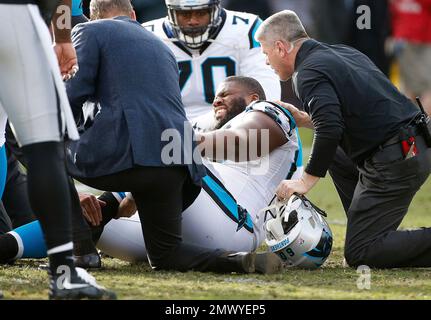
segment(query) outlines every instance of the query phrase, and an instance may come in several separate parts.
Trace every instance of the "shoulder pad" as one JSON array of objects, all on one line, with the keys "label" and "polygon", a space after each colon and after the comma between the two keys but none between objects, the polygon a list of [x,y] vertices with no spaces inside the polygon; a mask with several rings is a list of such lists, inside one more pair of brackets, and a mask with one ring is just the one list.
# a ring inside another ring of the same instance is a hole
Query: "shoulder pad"
[{"label": "shoulder pad", "polygon": [[258,101],[251,104],[246,108],[245,112],[260,111],[264,113],[274,120],[281,128],[284,132],[287,138],[289,139],[295,131],[296,125],[294,118],[288,110],[272,102],[266,101]]}]

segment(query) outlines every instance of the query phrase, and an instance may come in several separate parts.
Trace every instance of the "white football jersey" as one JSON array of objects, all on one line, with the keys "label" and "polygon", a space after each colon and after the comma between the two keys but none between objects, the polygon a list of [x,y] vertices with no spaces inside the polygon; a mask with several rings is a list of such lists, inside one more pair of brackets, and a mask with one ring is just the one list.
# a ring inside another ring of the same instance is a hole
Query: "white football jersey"
[{"label": "white football jersey", "polygon": [[[202,181],[203,189],[192,205],[183,212],[182,219],[182,234],[184,242],[191,243],[213,249],[220,248],[231,251],[254,251],[262,244],[266,234],[264,230],[265,215],[260,211],[273,200],[275,191],[280,182],[285,179],[299,179],[303,173],[301,144],[295,123],[289,112],[281,107],[262,101],[250,105],[246,110],[227,123],[224,128],[240,124],[246,113],[256,111],[263,112],[273,119],[283,131],[288,141],[258,161],[241,162],[225,161],[221,163],[202,160],[207,169],[207,174]],[[102,236],[97,245],[99,249],[114,257],[130,261],[138,261],[147,259],[145,246],[142,240],[142,231],[138,214],[128,218],[121,218],[117,220],[112,220],[105,228]]]},{"label": "white football jersey", "polygon": [[5,134],[7,119],[7,115],[0,102],[0,147],[2,147],[5,143]]},{"label": "white football jersey", "polygon": [[252,14],[232,11],[222,9],[223,24],[218,33],[198,50],[193,50],[185,46],[174,37],[167,17],[147,22],[142,25],[153,32],[163,40],[173,52],[178,62],[180,73],[180,84],[184,106],[188,119],[193,121],[198,117],[208,114],[212,109],[212,105],[217,87],[226,77],[235,75],[248,76],[257,79],[265,90],[267,100],[281,99],[281,89],[278,77],[274,72],[265,62],[265,57],[261,51],[260,45],[254,38],[254,34],[262,21],[259,17]]}]

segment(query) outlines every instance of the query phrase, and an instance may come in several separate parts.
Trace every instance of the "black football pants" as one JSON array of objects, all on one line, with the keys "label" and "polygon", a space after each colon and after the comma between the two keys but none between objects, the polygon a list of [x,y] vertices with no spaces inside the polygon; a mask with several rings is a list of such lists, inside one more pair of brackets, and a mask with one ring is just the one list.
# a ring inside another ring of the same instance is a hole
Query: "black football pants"
[{"label": "black football pants", "polygon": [[92,178],[76,178],[85,184],[101,190],[114,191],[131,191],[135,200],[139,214],[149,260],[152,267],[156,269],[170,269],[182,271],[192,270],[203,271],[218,271],[220,266],[217,262],[219,257],[226,252],[222,250],[214,250],[182,242],[181,217],[182,211],[192,203],[199,193],[200,189],[191,180],[186,166],[173,166],[171,167],[138,167],[107,176]]},{"label": "black football pants", "polygon": [[403,219],[414,196],[429,175],[431,164],[431,149],[427,148],[422,137],[416,137],[419,154],[409,159],[404,159],[400,144],[396,144],[379,151],[357,168],[340,148],[329,171],[341,199],[347,215],[347,227],[345,243],[345,258],[350,266],[366,265],[379,268],[408,267],[431,267],[431,228],[424,228],[416,230],[397,230]]}]

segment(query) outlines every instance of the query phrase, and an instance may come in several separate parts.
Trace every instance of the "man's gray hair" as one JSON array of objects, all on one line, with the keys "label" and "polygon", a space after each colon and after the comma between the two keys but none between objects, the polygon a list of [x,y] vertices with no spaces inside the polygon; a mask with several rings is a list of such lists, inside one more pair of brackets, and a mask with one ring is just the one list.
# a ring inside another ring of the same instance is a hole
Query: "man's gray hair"
[{"label": "man's gray hair", "polygon": [[90,16],[91,20],[102,19],[108,17],[113,13],[125,14],[129,15],[133,10],[133,8],[130,0],[91,0],[90,5]]},{"label": "man's gray hair", "polygon": [[273,42],[278,40],[282,40],[288,42],[292,42],[299,39],[304,38],[308,38],[308,35],[302,23],[297,15],[294,11],[288,10],[284,10],[273,15],[266,19],[261,25],[258,29],[256,33],[256,39],[261,40],[268,42]]}]

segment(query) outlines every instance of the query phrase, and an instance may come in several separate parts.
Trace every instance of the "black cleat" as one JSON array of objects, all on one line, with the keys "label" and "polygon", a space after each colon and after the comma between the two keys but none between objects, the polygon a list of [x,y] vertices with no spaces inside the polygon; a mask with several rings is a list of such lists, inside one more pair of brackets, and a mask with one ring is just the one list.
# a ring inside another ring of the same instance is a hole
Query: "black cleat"
[{"label": "black cleat", "polygon": [[76,267],[78,267],[86,269],[97,269],[101,268],[101,260],[100,255],[96,252],[94,252],[89,254],[78,256],[74,256],[74,263]]},{"label": "black cleat", "polygon": [[215,263],[209,270],[220,273],[232,272],[243,273],[251,273],[272,274],[280,272],[283,268],[283,264],[280,258],[275,254],[271,252],[256,253],[254,252],[227,252],[216,258]]},{"label": "black cleat", "polygon": [[237,261],[241,267],[240,268],[241,271],[245,273],[251,273],[255,272],[255,261],[256,255],[253,253],[248,253],[240,252],[233,254],[229,255],[229,259],[230,258]]},{"label": "black cleat", "polygon": [[266,274],[273,274],[281,272],[283,268],[283,264],[281,260],[275,253],[269,252],[263,252],[261,253],[256,253],[255,262],[255,270],[257,273]]},{"label": "black cleat", "polygon": [[216,258],[213,264],[209,267],[209,271],[220,273],[228,273],[232,272],[241,273],[253,273],[255,270],[254,264],[255,264],[255,253],[239,252],[225,252]]},{"label": "black cleat", "polygon": [[[96,252],[94,253],[88,254],[80,256],[74,256],[74,265],[81,268],[86,269],[100,269],[101,267],[101,259],[98,253]],[[49,270],[49,265],[48,263],[46,264],[40,264],[38,268],[40,270],[50,271]]]},{"label": "black cleat", "polygon": [[116,294],[97,284],[95,278],[89,274],[82,268],[76,268],[77,275],[71,279],[69,279],[63,275],[61,276],[56,276],[51,278],[50,286],[49,299],[54,300],[73,300],[82,299],[105,300],[116,300]]}]

